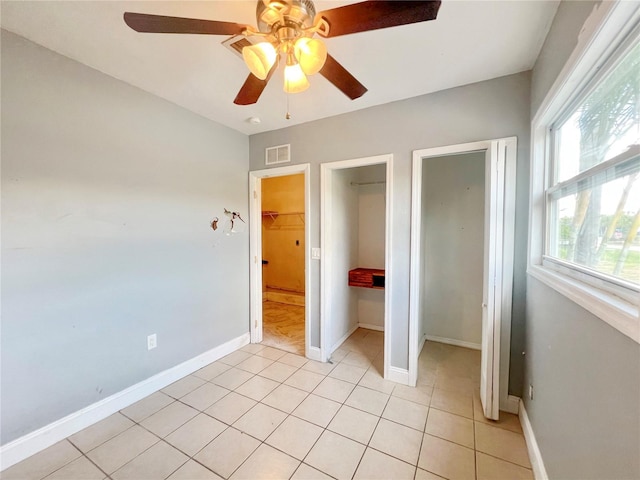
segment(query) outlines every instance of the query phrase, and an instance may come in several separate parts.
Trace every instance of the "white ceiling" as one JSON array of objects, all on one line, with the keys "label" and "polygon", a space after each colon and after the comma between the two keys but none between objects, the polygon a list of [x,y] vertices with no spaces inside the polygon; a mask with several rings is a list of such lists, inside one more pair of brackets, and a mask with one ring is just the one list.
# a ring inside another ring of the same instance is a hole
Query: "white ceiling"
[{"label": "white ceiling", "polygon": [[[229,21],[255,25],[255,1],[13,1],[1,0],[1,26],[48,48],[239,131],[250,134],[276,129],[458,86],[532,69],[560,1],[525,1],[443,0],[437,20],[429,22],[349,35],[325,40],[330,53],[370,90],[362,97],[352,102],[319,74],[309,78],[312,87],[300,94],[290,95],[291,120],[285,120],[287,98],[282,89],[282,73],[275,74],[256,105],[236,106],[232,101],[249,73],[242,61],[220,43],[229,37],[201,35],[144,34],[135,32],[125,25],[121,16],[127,11]],[[317,0],[317,11],[355,2]],[[258,125],[249,124],[248,118],[256,116],[262,120]]]}]

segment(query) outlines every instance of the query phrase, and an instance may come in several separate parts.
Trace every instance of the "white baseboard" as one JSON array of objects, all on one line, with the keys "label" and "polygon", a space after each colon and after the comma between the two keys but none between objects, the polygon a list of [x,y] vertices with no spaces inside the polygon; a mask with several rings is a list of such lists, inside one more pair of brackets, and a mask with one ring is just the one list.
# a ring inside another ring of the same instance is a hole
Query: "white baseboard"
[{"label": "white baseboard", "polygon": [[358,326],[360,328],[378,331],[384,331],[384,326],[376,325],[375,324],[359,323]]},{"label": "white baseboard", "polygon": [[425,333],[424,335],[423,335],[418,347],[418,356],[420,355],[424,347],[425,341],[426,343],[427,337]]},{"label": "white baseboard", "polygon": [[321,349],[317,347],[308,347],[306,354],[306,357],[309,359],[321,362],[322,360]]},{"label": "white baseboard", "polygon": [[402,369],[397,367],[389,366],[386,378],[384,379],[388,380],[405,385],[409,385],[409,373],[407,369]]},{"label": "white baseboard", "polygon": [[500,410],[517,415],[519,414],[519,405],[521,400],[520,397],[514,396],[509,394],[505,402],[501,402],[500,406]]},{"label": "white baseboard", "polygon": [[481,350],[481,344],[463,341],[442,337],[429,335],[425,335],[426,340],[458,346],[471,349],[477,350]]},{"label": "white baseboard", "polygon": [[348,330],[347,333],[336,342],[332,346],[329,352],[328,351],[328,356],[329,356],[345,342],[349,336],[355,332],[359,326],[357,322],[353,327]]},{"label": "white baseboard", "polygon": [[548,480],[548,476],[544,464],[541,453],[539,448],[530,422],[522,400],[520,400],[519,409],[519,416],[527,446],[535,480]]},{"label": "white baseboard", "polygon": [[0,471],[1,471],[103,419],[155,392],[215,361],[249,343],[250,336],[248,332],[242,335],[187,361],[163,371],[134,385],[38,429],[0,447]]}]

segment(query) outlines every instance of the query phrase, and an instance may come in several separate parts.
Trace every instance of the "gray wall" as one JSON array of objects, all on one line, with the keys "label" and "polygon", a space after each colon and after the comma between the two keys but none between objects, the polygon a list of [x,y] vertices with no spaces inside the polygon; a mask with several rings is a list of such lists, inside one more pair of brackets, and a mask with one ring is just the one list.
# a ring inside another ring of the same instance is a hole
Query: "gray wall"
[{"label": "gray wall", "polygon": [[[525,72],[366,109],[250,137],[250,169],[264,169],[264,151],[266,147],[291,143],[292,163],[311,163],[311,210],[308,216],[311,232],[311,248],[320,245],[319,217],[320,163],[392,153],[394,157],[393,184],[393,287],[391,292],[392,326],[390,365],[403,369],[408,367],[408,338],[410,239],[411,167],[412,150],[510,136],[518,136],[517,208],[516,213],[516,258],[514,286],[514,303],[512,351],[521,352],[523,341],[525,282],[526,237],[528,204],[530,73]],[[319,262],[312,262],[310,293],[315,301],[310,304],[312,346],[319,346]],[[510,391],[520,393],[522,389],[521,357],[518,352],[511,369]]]},{"label": "gray wall", "polygon": [[564,65],[576,46],[579,34],[585,21],[599,1],[566,0],[561,2],[532,72],[531,99],[531,113],[532,119]]},{"label": "gray wall", "polygon": [[[385,265],[386,221],[386,184],[377,182],[385,182],[386,172],[386,165],[382,164],[354,169],[358,172],[354,177],[354,182],[364,183],[356,187],[358,194],[358,267],[384,269]],[[384,329],[385,297],[384,290],[361,288],[355,288],[358,296],[358,322],[364,324]]]},{"label": "gray wall", "polygon": [[[555,479],[640,479],[640,417],[638,410],[640,403],[640,345],[537,280],[529,277],[527,285],[527,304],[525,386],[534,385],[534,400],[528,400],[524,387],[521,393],[537,439],[549,477]],[[532,115],[538,107],[575,46],[580,29],[596,2],[561,2],[547,39],[533,72],[532,99]]]},{"label": "gray wall", "polygon": [[421,317],[424,334],[473,344],[481,346],[484,267],[485,166],[485,152],[474,152],[467,154],[424,159],[422,174],[422,234],[423,270]]},{"label": "gray wall", "polygon": [[[2,395],[1,440],[3,444],[248,332],[248,234],[227,237],[209,228],[209,221],[227,208],[247,213],[248,137],[231,130],[18,37],[2,31],[2,308],[1,379]],[[147,352],[146,336],[156,332],[159,347]]]},{"label": "gray wall", "polygon": [[522,396],[550,479],[598,480],[605,479],[640,479],[640,417],[638,409],[640,404],[640,345],[537,280],[529,277],[527,287],[528,304],[527,311],[526,373],[525,382],[534,386],[534,399],[530,401],[523,391]]}]

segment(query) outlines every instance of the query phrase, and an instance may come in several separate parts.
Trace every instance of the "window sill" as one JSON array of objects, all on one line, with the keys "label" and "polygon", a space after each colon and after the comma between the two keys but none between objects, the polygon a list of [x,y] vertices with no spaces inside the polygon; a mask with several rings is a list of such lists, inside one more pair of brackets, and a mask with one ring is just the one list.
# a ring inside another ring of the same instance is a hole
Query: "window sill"
[{"label": "window sill", "polygon": [[631,304],[614,295],[539,265],[530,265],[526,272],[530,275],[563,295],[636,342],[640,344],[640,325],[638,305]]}]

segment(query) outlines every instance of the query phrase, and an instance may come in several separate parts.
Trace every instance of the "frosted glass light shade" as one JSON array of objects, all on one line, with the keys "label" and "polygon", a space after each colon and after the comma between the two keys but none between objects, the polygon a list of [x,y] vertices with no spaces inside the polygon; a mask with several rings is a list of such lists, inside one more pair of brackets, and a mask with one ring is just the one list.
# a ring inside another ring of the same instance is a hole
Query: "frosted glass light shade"
[{"label": "frosted glass light shade", "polygon": [[307,89],[310,85],[299,63],[294,65],[286,65],[284,72],[284,91],[288,93],[299,93]]},{"label": "frosted glass light shade", "polygon": [[273,45],[268,42],[262,42],[242,49],[242,54],[246,64],[253,75],[262,80],[266,79],[267,75],[277,59],[277,53]]},{"label": "frosted glass light shade", "polygon": [[325,45],[320,40],[303,37],[296,41],[294,49],[295,56],[299,63],[304,73],[308,75],[312,75],[319,72],[326,60],[327,52]]}]

